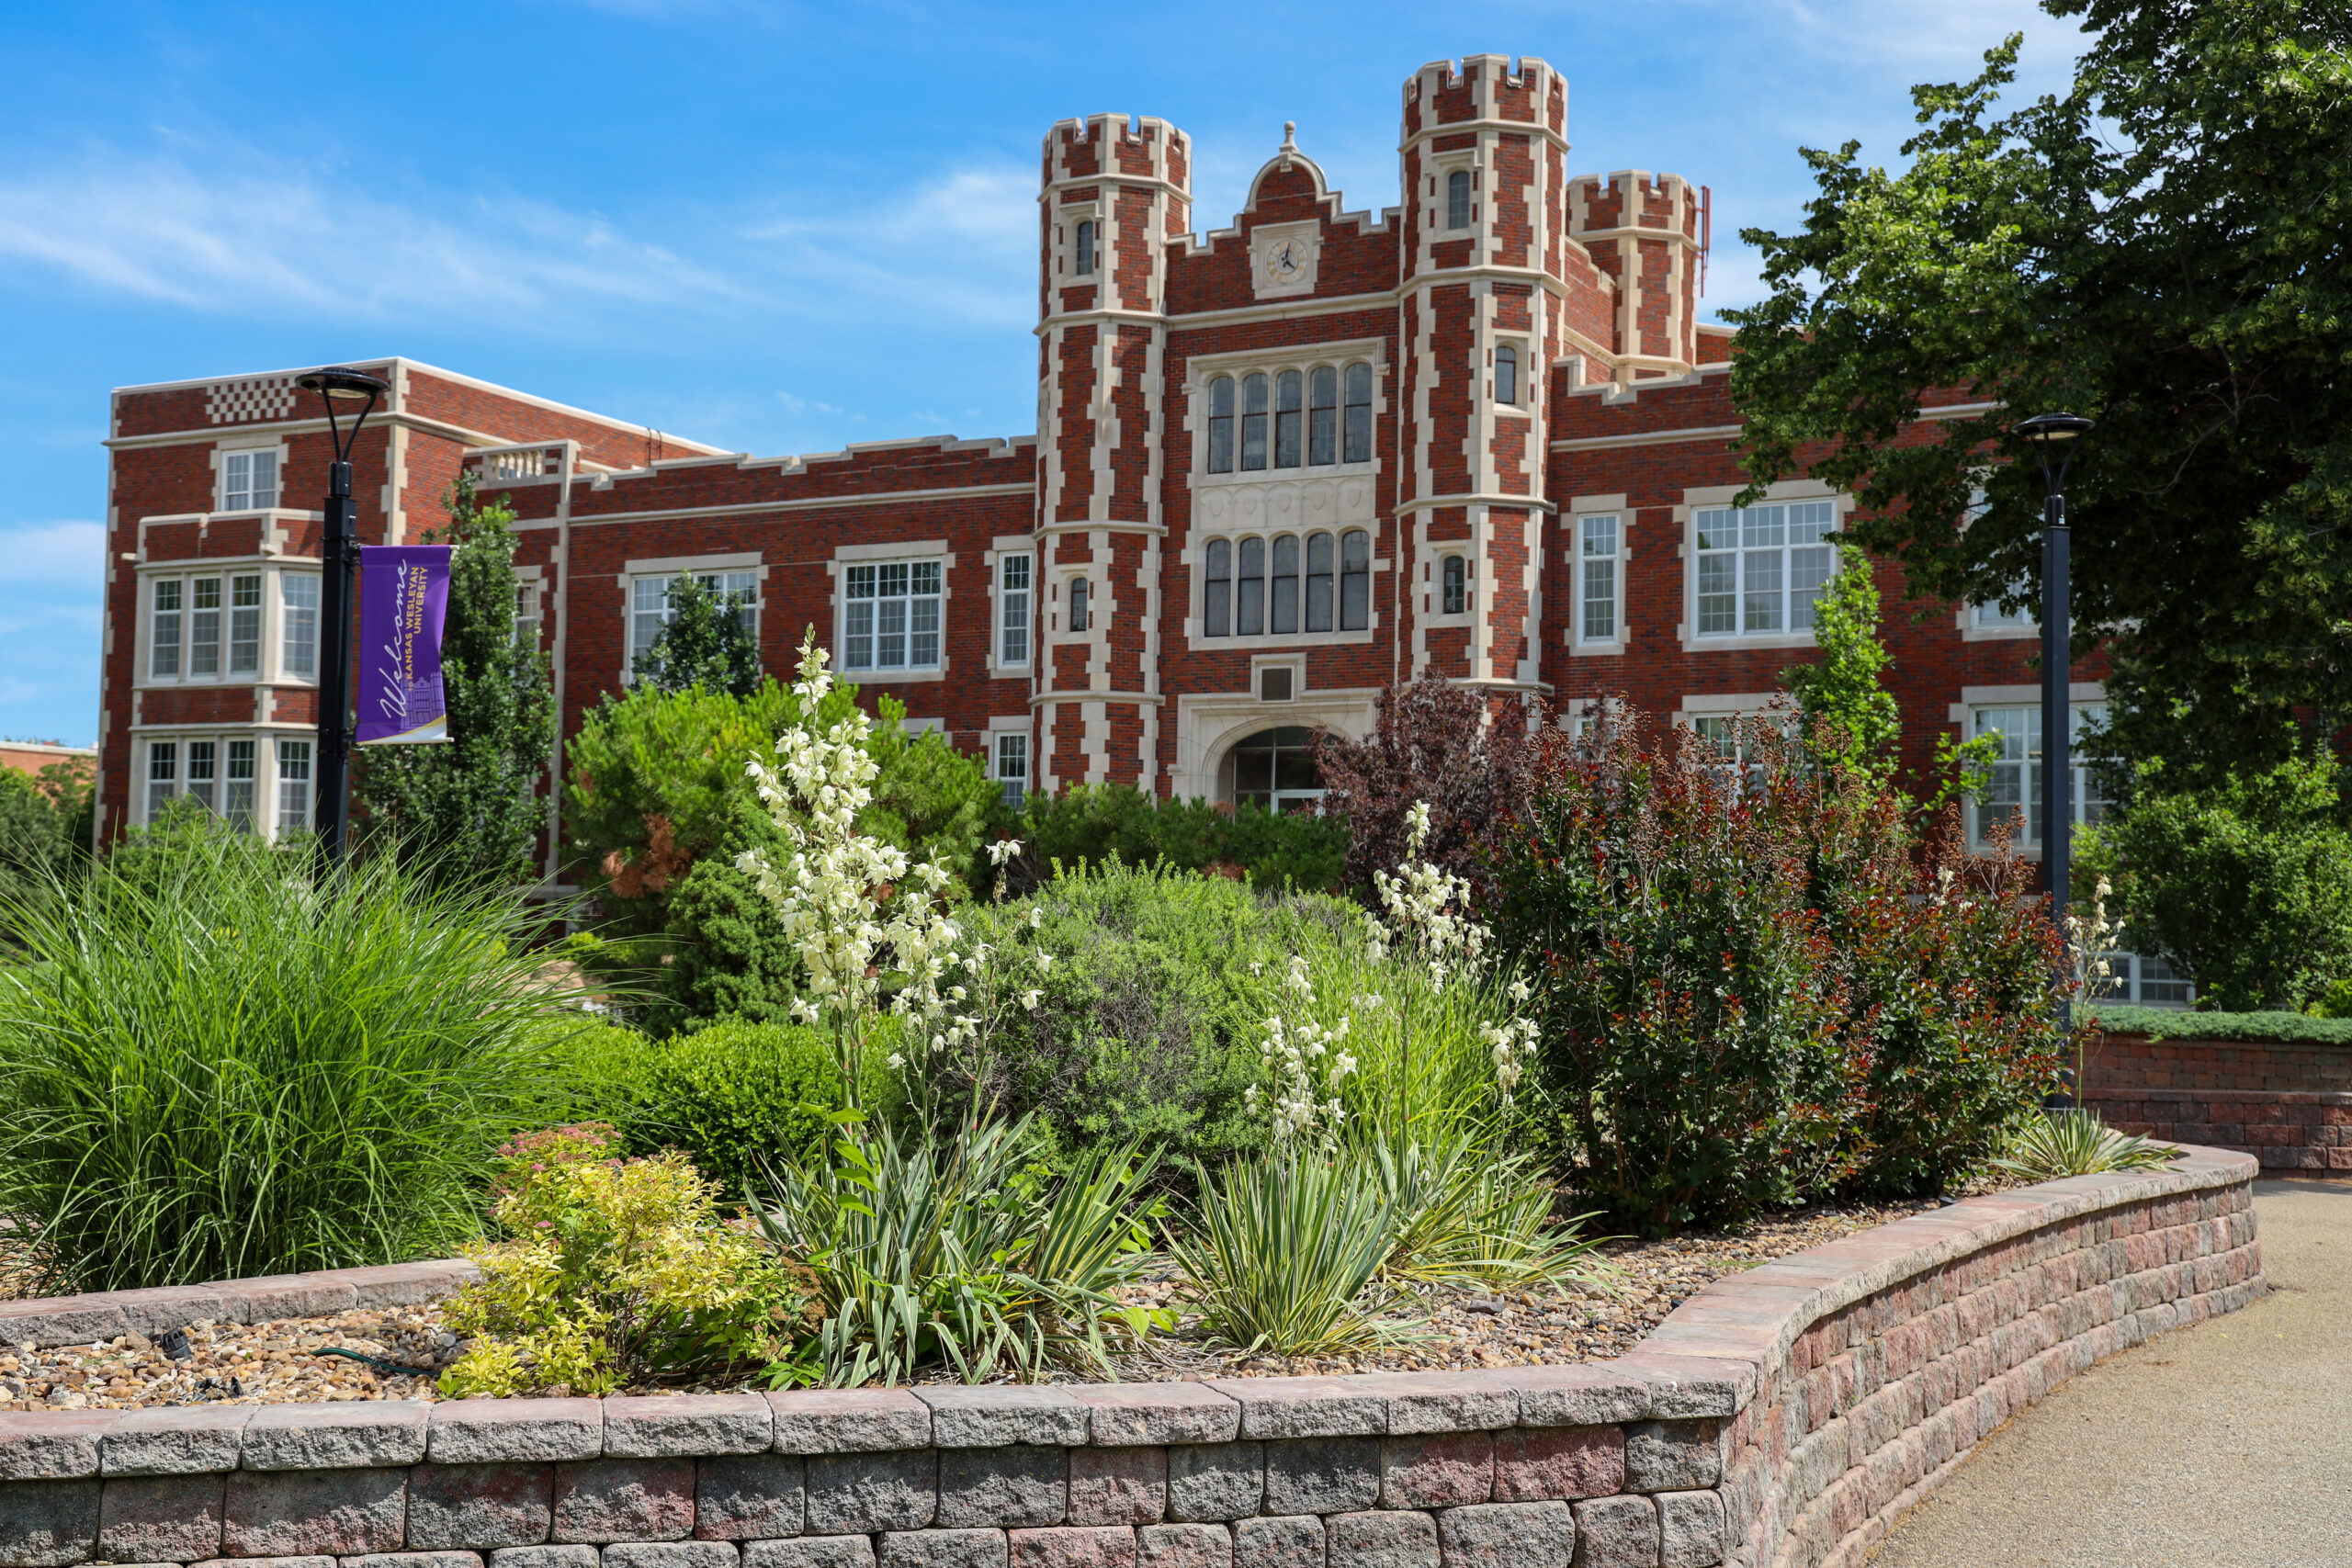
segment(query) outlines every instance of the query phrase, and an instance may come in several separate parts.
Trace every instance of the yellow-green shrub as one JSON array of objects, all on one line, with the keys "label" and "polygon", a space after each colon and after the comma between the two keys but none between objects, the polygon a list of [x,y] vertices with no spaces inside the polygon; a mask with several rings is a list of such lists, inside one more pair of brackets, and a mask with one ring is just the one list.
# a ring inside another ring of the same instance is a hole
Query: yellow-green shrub
[{"label": "yellow-green shrub", "polygon": [[474,1342],[439,1382],[451,1398],[561,1391],[598,1396],[624,1386],[693,1381],[765,1366],[786,1359],[808,1326],[812,1294],[807,1272],[718,1217],[716,1187],[680,1155],[618,1159],[610,1128],[592,1122],[530,1134],[506,1145],[493,1215],[509,1238],[470,1252],[483,1275],[451,1300],[445,1321]]}]

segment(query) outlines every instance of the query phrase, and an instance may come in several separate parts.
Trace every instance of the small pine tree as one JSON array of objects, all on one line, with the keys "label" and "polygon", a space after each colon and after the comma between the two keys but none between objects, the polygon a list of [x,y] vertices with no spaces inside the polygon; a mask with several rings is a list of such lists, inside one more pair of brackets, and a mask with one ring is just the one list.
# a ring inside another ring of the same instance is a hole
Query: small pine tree
[{"label": "small pine tree", "polygon": [[555,717],[547,659],[537,646],[517,637],[514,513],[503,500],[483,505],[469,472],[454,481],[443,499],[451,525],[426,539],[453,546],[451,586],[441,653],[449,743],[371,747],[358,752],[358,791],[368,829],[420,868],[454,878],[521,879],[532,875],[531,850],[548,816],[539,787],[549,758]]},{"label": "small pine tree", "polygon": [[681,692],[695,685],[741,698],[757,691],[763,678],[755,637],[729,594],[710,588],[695,576],[684,575],[673,581],[669,592],[670,619],[654,641],[639,655],[632,669],[637,678],[666,692]]}]

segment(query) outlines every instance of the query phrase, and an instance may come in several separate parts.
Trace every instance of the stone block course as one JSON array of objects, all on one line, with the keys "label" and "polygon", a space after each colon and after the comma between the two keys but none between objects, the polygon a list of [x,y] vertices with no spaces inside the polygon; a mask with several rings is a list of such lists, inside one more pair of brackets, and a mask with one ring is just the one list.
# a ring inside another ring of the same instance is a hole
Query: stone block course
[{"label": "stone block course", "polygon": [[1438,1568],[1440,1558],[1439,1535],[1434,1518],[1429,1513],[1404,1509],[1333,1515],[1326,1520],[1327,1568]]},{"label": "stone block course", "polygon": [[395,1551],[404,1548],[406,1469],[341,1468],[307,1471],[238,1471],[227,1476],[222,1551],[225,1556],[357,1555]]},{"label": "stone block course", "polygon": [[31,1411],[0,1415],[0,1481],[70,1479],[100,1474],[101,1438],[122,1418],[119,1411]]},{"label": "stone block course", "polygon": [[243,1430],[258,1407],[234,1405],[152,1406],[122,1412],[119,1420],[104,1429],[99,1440],[101,1472],[109,1477],[224,1472],[239,1468]]},{"label": "stone block course", "polygon": [[535,1546],[548,1540],[553,1517],[554,1467],[546,1464],[421,1465],[409,1471],[406,1540],[411,1550],[469,1549],[481,1551]]},{"label": "stone block course", "polygon": [[1022,1444],[981,1449],[941,1449],[938,1457],[937,1506],[933,1523],[945,1529],[1060,1526],[1068,1517],[1069,1450]]},{"label": "stone block course", "polygon": [[1436,1516],[1443,1568],[1558,1568],[1571,1560],[1577,1537],[1571,1506],[1562,1501],[1477,1505],[1446,1508]]},{"label": "stone block course", "polygon": [[1389,1508],[1446,1507],[1487,1503],[1494,1494],[1495,1440],[1489,1432],[1471,1431],[1384,1438],[1381,1443],[1380,1505]]},{"label": "stone block course", "polygon": [[757,1453],[771,1449],[775,1438],[772,1406],[763,1394],[748,1394],[612,1397],[603,1400],[603,1452],[607,1458]]},{"label": "stone block course", "polygon": [[1067,1391],[1089,1409],[1091,1442],[1101,1447],[1212,1443],[1235,1440],[1239,1432],[1240,1406],[1233,1399],[1198,1383],[1080,1385]]},{"label": "stone block course", "polygon": [[764,1396],[770,1404],[776,1451],[806,1455],[905,1450],[930,1447],[934,1439],[931,1407],[904,1389],[798,1390],[770,1393]]},{"label": "stone block course", "polygon": [[1580,1501],[1573,1505],[1577,1535],[1573,1568],[1650,1568],[1658,1562],[1661,1545],[1657,1509],[1651,1497],[1637,1495],[1622,1495]]},{"label": "stone block course", "polygon": [[1381,1483],[1380,1443],[1368,1438],[1328,1438],[1275,1441],[1266,1444],[1264,1512],[1269,1515],[1331,1514],[1371,1508],[1379,1498]]},{"label": "stone block course", "polygon": [[1239,1432],[1243,1438],[1297,1438],[1380,1435],[1385,1431],[1386,1400],[1378,1391],[1363,1387],[1357,1379],[1338,1376],[1219,1380],[1208,1385],[1236,1401],[1240,1407]]},{"label": "stone block course", "polygon": [[189,1562],[219,1556],[222,1550],[226,1475],[214,1473],[119,1478],[107,1483],[102,1489],[97,1554],[115,1562]]},{"label": "stone block course", "polygon": [[[1624,1487],[1631,1492],[1650,1492],[1713,1487],[1720,1480],[1721,1467],[1717,1425],[1713,1422],[1641,1422],[1624,1427]],[[1908,1405],[1908,1400],[1898,1395],[1889,1401],[1891,1405]]]},{"label": "stone block course", "polygon": [[426,1454],[435,1463],[577,1461],[595,1459],[603,1453],[603,1410],[597,1399],[472,1399],[432,1404]]},{"label": "stone block course", "polygon": [[880,1568],[1009,1568],[1009,1546],[1005,1531],[992,1529],[898,1530],[882,1534],[878,1558]]},{"label": "stone block course", "polygon": [[786,1540],[749,1540],[741,1544],[741,1568],[874,1568],[876,1560],[871,1537],[861,1535],[815,1536]]},{"label": "stone block course", "polygon": [[807,1472],[807,1530],[810,1535],[921,1530],[932,1523],[936,1510],[938,1462],[936,1451],[925,1449],[877,1454],[822,1455],[808,1460]]},{"label": "stone block course", "polygon": [[737,1454],[712,1457],[697,1461],[694,1535],[698,1539],[744,1541],[801,1535],[806,1522],[805,1489],[806,1461],[797,1455]]},{"label": "stone block course", "polygon": [[1011,1568],[1136,1568],[1137,1546],[1134,1529],[1126,1527],[1057,1527],[1012,1529],[1007,1532]]},{"label": "stone block course", "polygon": [[1233,1568],[1233,1541],[1230,1529],[1224,1524],[1182,1523],[1143,1527],[1136,1530],[1137,1568]]},{"label": "stone block course", "polygon": [[694,1531],[696,1472],[694,1460],[603,1460],[556,1466],[554,1475],[551,1540],[563,1544],[602,1544],[624,1541],[681,1540]]},{"label": "stone block course", "polygon": [[1136,1526],[1159,1523],[1168,1513],[1168,1450],[1155,1446],[1076,1449],[1069,1450],[1069,1523],[1080,1527]]},{"label": "stone block course", "polygon": [[366,1554],[341,1559],[341,1568],[482,1568],[483,1561],[479,1553],[467,1551],[419,1551],[388,1553]]},{"label": "stone block course", "polygon": [[1311,1515],[1250,1518],[1235,1522],[1233,1529],[1234,1568],[1327,1568],[1327,1538],[1322,1518]]},{"label": "stone block course", "polygon": [[1622,1427],[1525,1428],[1505,1431],[1495,1436],[1495,1501],[1501,1502],[1566,1500],[1615,1493],[1624,1484],[1624,1437]]},{"label": "stone block course", "polygon": [[981,1386],[944,1385],[916,1389],[914,1393],[932,1412],[932,1442],[942,1449],[990,1447],[1015,1444],[1076,1446],[1088,1441],[1090,1407],[1061,1390],[1050,1387],[990,1385]]},{"label": "stone block course", "polygon": [[1258,1442],[1238,1441],[1220,1444],[1181,1446],[1169,1450],[1169,1516],[1171,1520],[1192,1522],[1236,1520],[1261,1512],[1264,1495],[1265,1445]]},{"label": "stone block course", "polygon": [[737,1547],[731,1542],[694,1540],[684,1541],[616,1542],[602,1548],[602,1568],[739,1568],[740,1559]]}]

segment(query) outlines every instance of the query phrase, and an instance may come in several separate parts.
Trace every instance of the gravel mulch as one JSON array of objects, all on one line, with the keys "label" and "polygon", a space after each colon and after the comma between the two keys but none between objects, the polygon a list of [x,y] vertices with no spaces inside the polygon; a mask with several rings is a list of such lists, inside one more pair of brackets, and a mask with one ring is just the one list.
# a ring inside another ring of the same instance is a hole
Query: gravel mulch
[{"label": "gravel mulch", "polygon": [[[1691,1234],[1666,1241],[1613,1240],[1599,1249],[1616,1274],[1612,1288],[1561,1296],[1432,1287],[1396,1300],[1382,1316],[1385,1344],[1346,1358],[1245,1357],[1203,1344],[1195,1318],[1186,1317],[1146,1350],[1119,1358],[1119,1373],[1129,1380],[1169,1381],[1383,1371],[1438,1371],[1606,1359],[1627,1352],[1678,1305],[1715,1279],[1923,1210],[1915,1203],[1818,1205],[1764,1217],[1736,1230]],[[155,1342],[133,1334],[105,1344],[43,1349],[0,1348],[0,1410],[110,1408],[219,1402],[254,1404],[437,1397],[432,1380],[461,1349],[435,1303],[250,1325],[203,1322]],[[1136,1304],[1182,1306],[1171,1279],[1137,1287]],[[325,1352],[346,1349],[414,1371],[393,1371]]]}]

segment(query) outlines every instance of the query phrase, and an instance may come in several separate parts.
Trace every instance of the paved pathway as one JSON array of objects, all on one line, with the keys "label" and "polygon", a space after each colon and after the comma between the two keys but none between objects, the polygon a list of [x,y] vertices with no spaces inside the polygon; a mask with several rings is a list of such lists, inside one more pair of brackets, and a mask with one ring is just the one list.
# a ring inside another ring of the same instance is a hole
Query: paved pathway
[{"label": "paved pathway", "polygon": [[1994,1435],[1939,1491],[1902,1520],[1871,1560],[1874,1568],[2294,1568],[2352,1564],[2352,1182],[2258,1182],[2255,1198],[2269,1295],[2239,1313],[2156,1338],[2080,1374]]}]

